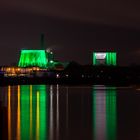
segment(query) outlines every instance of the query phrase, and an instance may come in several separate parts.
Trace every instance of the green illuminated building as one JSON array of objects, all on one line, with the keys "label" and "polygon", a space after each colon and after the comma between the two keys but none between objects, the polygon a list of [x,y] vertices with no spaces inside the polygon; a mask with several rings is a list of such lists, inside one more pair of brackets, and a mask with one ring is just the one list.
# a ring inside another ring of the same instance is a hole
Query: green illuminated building
[{"label": "green illuminated building", "polygon": [[93,65],[111,65],[116,66],[117,64],[117,57],[116,52],[93,52]]},{"label": "green illuminated building", "polygon": [[18,66],[21,67],[38,67],[45,68],[47,67],[48,59],[47,55],[48,55],[46,51],[44,50],[21,50],[20,60],[19,61]]}]

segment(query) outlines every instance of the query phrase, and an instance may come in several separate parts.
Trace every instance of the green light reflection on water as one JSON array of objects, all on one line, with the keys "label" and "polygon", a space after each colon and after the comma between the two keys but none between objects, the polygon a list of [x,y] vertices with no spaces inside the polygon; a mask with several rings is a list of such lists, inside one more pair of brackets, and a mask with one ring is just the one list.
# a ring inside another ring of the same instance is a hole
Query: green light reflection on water
[{"label": "green light reflection on water", "polygon": [[36,139],[43,140],[48,138],[47,134],[48,132],[47,128],[48,120],[48,100],[47,87],[44,85],[23,85],[21,86],[20,87],[20,95],[21,93],[20,102],[21,106],[20,111],[20,116],[21,122],[20,120],[21,126],[21,130],[20,135],[21,133],[21,139],[25,140],[32,139]]},{"label": "green light reflection on water", "polygon": [[116,129],[117,125],[116,123],[117,119],[116,108],[116,88],[112,87],[108,88],[103,86],[102,89],[98,88],[97,89],[95,85],[93,88],[92,96],[93,100],[92,98],[93,107],[92,105],[93,112],[92,110],[93,116],[93,139],[96,140],[102,139],[109,140],[116,140]]}]

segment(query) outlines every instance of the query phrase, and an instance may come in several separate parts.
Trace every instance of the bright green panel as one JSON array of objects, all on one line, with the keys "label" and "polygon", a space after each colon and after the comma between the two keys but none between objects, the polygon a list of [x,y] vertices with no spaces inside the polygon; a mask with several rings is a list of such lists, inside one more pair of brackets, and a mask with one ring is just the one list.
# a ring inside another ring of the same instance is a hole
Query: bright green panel
[{"label": "bright green panel", "polygon": [[113,53],[113,57],[112,61],[113,59],[113,64],[116,65],[117,65],[117,60],[116,53]]},{"label": "bright green panel", "polygon": [[48,62],[45,50],[22,50],[21,52],[20,59],[18,65],[20,67],[33,67],[31,66],[40,67],[45,67],[43,68],[47,67],[47,64]]},{"label": "bright green panel", "polygon": [[93,55],[93,65],[96,65],[96,57],[94,52]]},{"label": "bright green panel", "polygon": [[106,53],[106,64],[109,65],[110,65],[110,62],[109,53]]},{"label": "bright green panel", "polygon": [[108,65],[112,65],[116,66],[116,52],[107,52],[106,55],[106,64]]}]

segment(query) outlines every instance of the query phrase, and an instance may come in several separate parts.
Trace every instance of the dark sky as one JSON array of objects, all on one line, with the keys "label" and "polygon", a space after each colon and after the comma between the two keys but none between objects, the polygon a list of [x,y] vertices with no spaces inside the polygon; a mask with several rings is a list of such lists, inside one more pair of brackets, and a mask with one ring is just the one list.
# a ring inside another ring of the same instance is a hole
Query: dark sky
[{"label": "dark sky", "polygon": [[0,65],[7,65],[12,64],[17,62],[19,58],[19,54],[21,49],[40,49],[40,34],[43,33],[45,34],[46,43],[48,47],[52,48],[55,54],[55,58],[61,61],[68,61],[73,60],[78,62],[82,64],[90,64],[92,59],[92,51],[100,51],[113,50],[117,51],[118,57],[118,63],[121,65],[136,64],[140,64],[140,11],[139,4],[140,6],[140,1],[133,0],[115,0],[117,1],[109,0],[29,0],[0,0],[0,5]]}]

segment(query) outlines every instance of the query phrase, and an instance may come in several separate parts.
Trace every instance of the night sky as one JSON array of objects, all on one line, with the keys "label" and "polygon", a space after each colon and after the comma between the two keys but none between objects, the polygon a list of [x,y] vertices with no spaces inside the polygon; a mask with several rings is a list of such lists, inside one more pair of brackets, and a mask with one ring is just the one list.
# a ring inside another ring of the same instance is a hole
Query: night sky
[{"label": "night sky", "polygon": [[0,5],[0,65],[7,65],[16,64],[18,61],[21,48],[22,49],[40,49],[40,34],[43,33],[45,34],[46,46],[52,49],[55,54],[55,59],[62,61],[76,61],[81,64],[91,64],[92,60],[92,51],[101,51],[112,50],[117,51],[118,60],[118,64],[121,65],[140,64],[140,11],[139,4],[140,6],[140,1],[133,0],[118,0],[114,1],[110,0],[47,0],[1,0]]}]

